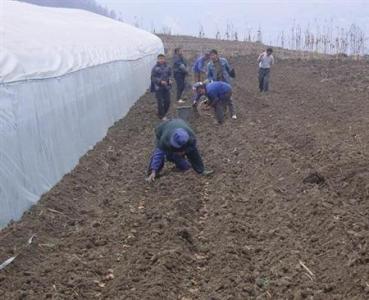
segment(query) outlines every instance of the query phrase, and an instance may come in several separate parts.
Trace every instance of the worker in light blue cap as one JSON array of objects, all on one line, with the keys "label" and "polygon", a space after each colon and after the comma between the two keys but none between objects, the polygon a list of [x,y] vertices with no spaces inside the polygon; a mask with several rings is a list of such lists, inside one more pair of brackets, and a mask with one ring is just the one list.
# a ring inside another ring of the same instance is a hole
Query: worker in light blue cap
[{"label": "worker in light blue cap", "polygon": [[173,162],[178,170],[185,171],[192,167],[197,173],[206,176],[212,174],[213,172],[209,170],[205,170],[203,162],[196,146],[196,138],[194,133],[187,123],[181,119],[172,119],[161,124],[155,129],[156,141],[156,147],[152,155],[149,166],[147,181],[152,182],[156,179],[159,173],[164,166],[165,160]]}]

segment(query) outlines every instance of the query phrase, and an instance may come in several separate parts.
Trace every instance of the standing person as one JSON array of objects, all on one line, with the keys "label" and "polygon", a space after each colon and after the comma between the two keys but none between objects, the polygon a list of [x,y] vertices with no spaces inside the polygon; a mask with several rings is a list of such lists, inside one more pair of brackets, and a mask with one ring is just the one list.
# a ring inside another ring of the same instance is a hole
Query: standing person
[{"label": "standing person", "polygon": [[231,78],[235,78],[235,72],[226,59],[222,57],[219,57],[217,50],[214,49],[210,51],[210,61],[208,64],[208,80],[211,81],[222,81],[230,84],[231,82]]},{"label": "standing person", "polygon": [[153,68],[151,74],[151,92],[155,92],[155,96],[157,101],[158,109],[158,117],[163,120],[167,120],[166,116],[168,112],[170,105],[170,95],[171,83],[170,77],[172,73],[171,68],[167,65],[165,55],[160,53],[157,58],[157,63]]},{"label": "standing person", "polygon": [[187,63],[184,57],[183,58],[183,53],[181,48],[176,48],[174,51],[173,64],[173,68],[174,78],[176,82],[177,92],[176,96],[178,103],[184,103],[184,100],[182,100],[182,95],[184,91],[185,87],[185,77],[186,77],[188,73],[187,68]]},{"label": "standing person", "polygon": [[267,48],[265,52],[261,53],[258,58],[257,61],[259,64],[259,86],[260,92],[267,92],[269,88],[270,72],[271,67],[274,63],[274,58],[272,54],[273,53],[273,49],[271,48]]},{"label": "standing person", "polygon": [[155,129],[156,143],[156,147],[152,155],[149,166],[147,181],[149,182],[153,182],[159,174],[159,173],[164,166],[165,160],[167,160],[174,163],[178,170],[185,171],[191,168],[191,167],[199,174],[207,176],[214,172],[210,170],[206,170],[196,145],[196,138],[194,133],[187,123],[180,119],[172,119],[161,124]]},{"label": "standing person", "polygon": [[192,69],[194,76],[194,82],[202,82],[206,79],[207,67],[207,63],[210,57],[210,53],[208,52],[207,52],[204,54],[197,58],[193,65]]},{"label": "standing person", "polygon": [[238,116],[236,116],[232,99],[232,88],[230,84],[220,81],[214,81],[206,84],[199,82],[200,83],[195,83],[194,88],[196,92],[197,96],[194,102],[194,106],[196,106],[198,100],[203,96],[205,96],[209,99],[205,102],[209,107],[213,107],[215,111],[215,115],[219,124],[223,124],[226,108],[228,107],[232,119],[236,120]]}]

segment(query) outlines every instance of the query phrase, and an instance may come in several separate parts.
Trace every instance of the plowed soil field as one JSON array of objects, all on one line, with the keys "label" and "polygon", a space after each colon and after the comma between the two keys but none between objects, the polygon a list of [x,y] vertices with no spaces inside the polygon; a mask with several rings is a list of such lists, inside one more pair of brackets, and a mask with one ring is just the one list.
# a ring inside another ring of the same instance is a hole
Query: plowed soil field
[{"label": "plowed soil field", "polygon": [[[48,193],[19,221],[11,224],[0,232],[0,262],[17,254],[16,259],[0,272],[0,299],[166,299],[369,299],[369,62],[349,60],[278,58],[278,50],[274,53],[277,61],[271,73],[271,92],[263,96],[257,88],[256,52],[234,54],[230,59],[238,74],[233,86],[238,120],[227,119],[223,125],[217,125],[211,113],[192,119],[191,124],[197,134],[200,151],[207,166],[215,171],[211,178],[200,177],[193,172],[177,173],[168,163],[161,178],[151,185],[144,181],[148,161],[154,145],[153,127],[158,124],[154,95],[146,94],[132,108],[126,117],[112,127],[105,138],[83,157],[77,167]],[[185,43],[186,54],[192,56],[200,40]],[[171,115],[176,114],[174,101]],[[220,46],[226,54],[226,43]],[[173,37],[169,46],[177,43]],[[34,235],[31,244],[26,242]]]}]

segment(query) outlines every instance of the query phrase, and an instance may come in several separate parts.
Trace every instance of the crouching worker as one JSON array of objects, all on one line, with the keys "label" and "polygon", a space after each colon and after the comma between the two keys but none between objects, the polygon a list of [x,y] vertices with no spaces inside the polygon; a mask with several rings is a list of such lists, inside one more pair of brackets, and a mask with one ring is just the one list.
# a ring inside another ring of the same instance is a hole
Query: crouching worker
[{"label": "crouching worker", "polygon": [[196,138],[194,133],[190,127],[181,119],[172,119],[161,124],[155,129],[156,141],[156,147],[152,155],[149,167],[147,181],[152,182],[156,179],[159,173],[164,166],[165,160],[169,161],[175,164],[176,168],[181,171],[185,171],[191,168],[191,167],[199,174],[207,176],[213,173],[213,171],[205,170],[201,157],[196,146]]},{"label": "crouching worker", "polygon": [[225,113],[228,106],[230,115],[234,120],[238,118],[235,113],[234,106],[232,100],[232,88],[230,84],[220,81],[214,81],[209,83],[203,83],[199,82],[194,84],[193,88],[196,92],[196,96],[193,105],[196,106],[199,99],[203,96],[207,97],[205,104],[209,106],[214,108],[216,117],[219,124],[222,124],[224,121]]}]

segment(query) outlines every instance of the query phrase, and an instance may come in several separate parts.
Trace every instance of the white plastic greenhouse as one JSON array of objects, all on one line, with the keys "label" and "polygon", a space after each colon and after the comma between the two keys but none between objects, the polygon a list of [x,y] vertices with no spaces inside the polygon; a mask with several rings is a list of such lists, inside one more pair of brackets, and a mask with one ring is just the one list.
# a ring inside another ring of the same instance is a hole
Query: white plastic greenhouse
[{"label": "white plastic greenhouse", "polygon": [[158,53],[163,51],[163,44],[159,38],[147,32],[114,20],[81,10],[42,7],[9,0],[2,0],[0,8],[0,227],[5,225],[12,219],[19,219],[24,211],[39,200],[40,196],[49,190],[78,163],[79,158],[105,136],[108,128],[116,121],[124,116],[132,105],[145,91],[149,87],[150,71]]}]

